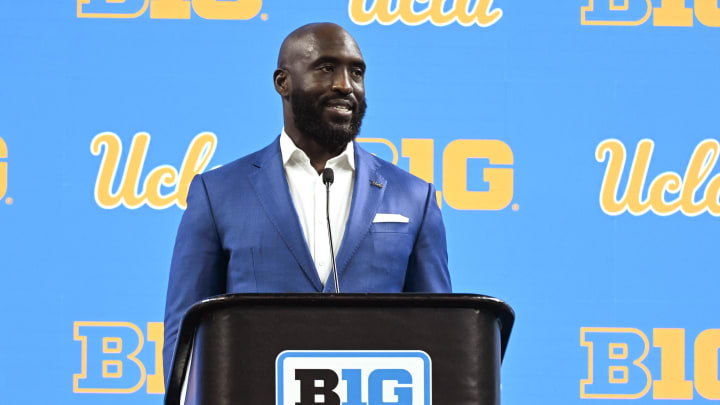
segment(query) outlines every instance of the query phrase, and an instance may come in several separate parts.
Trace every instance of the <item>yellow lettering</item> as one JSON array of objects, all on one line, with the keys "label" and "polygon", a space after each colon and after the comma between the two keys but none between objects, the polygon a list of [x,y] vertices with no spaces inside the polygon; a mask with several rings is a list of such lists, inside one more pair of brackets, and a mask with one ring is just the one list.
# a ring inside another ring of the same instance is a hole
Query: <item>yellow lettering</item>
[{"label": "yellow lettering", "polygon": [[97,135],[91,142],[91,153],[96,156],[100,154],[103,146],[106,148],[101,163],[95,187],[95,199],[98,205],[104,208],[108,209],[116,207],[120,205],[121,197],[118,193],[112,193],[111,189],[119,163],[122,145],[119,138],[116,134],[109,132],[104,132]]},{"label": "yellow lettering", "polygon": [[661,7],[654,8],[653,23],[656,26],[693,26],[693,9],[685,7],[685,0],[661,0]]},{"label": "yellow lettering", "polygon": [[[388,25],[394,23],[399,18],[399,14],[398,10],[400,6],[398,2],[394,11],[390,11],[390,5],[389,0],[350,0],[349,5],[349,12],[351,20],[357,24],[362,25],[366,25],[377,19],[378,22],[384,25]],[[366,5],[367,1],[373,1],[372,6],[368,9]]]},{"label": "yellow lettering", "polygon": [[131,145],[123,179],[121,183],[121,195],[124,200],[126,205],[130,207],[138,207],[142,205],[143,199],[142,193],[138,193],[139,179],[143,169],[148,147],[150,140],[150,134],[142,132],[135,135]]},{"label": "yellow lettering", "polygon": [[626,26],[634,26],[643,24],[648,20],[652,12],[652,0],[646,0],[644,6],[642,0],[623,0],[622,5],[617,5],[615,0],[588,0],[588,5],[581,8],[581,25],[603,25]]},{"label": "yellow lettering", "polygon": [[610,366],[608,369],[608,382],[611,384],[627,384],[629,380],[629,368],[626,366]]},{"label": "yellow lettering", "polygon": [[163,361],[162,353],[164,338],[164,326],[163,322],[149,322],[147,325],[147,341],[155,343],[154,352],[155,369],[154,374],[149,374],[147,377],[147,392],[151,394],[164,394],[165,391],[164,386]]},{"label": "yellow lettering", "polygon": [[176,199],[176,195],[172,193],[166,195],[162,195],[161,188],[162,186],[169,187],[173,186],[177,180],[178,174],[176,169],[167,165],[163,165],[152,170],[148,175],[144,184],[145,195],[148,205],[156,209],[162,209],[171,206]]},{"label": "yellow lettering", "polygon": [[429,5],[426,9],[419,13],[415,13],[413,6],[414,0],[398,0],[397,5],[397,9],[399,13],[400,20],[409,25],[416,25],[420,24],[425,21],[431,17],[431,9],[433,6],[432,0]]},{"label": "yellow lettering", "polygon": [[608,160],[600,194],[600,205],[604,212],[610,215],[617,215],[622,213],[625,209],[624,196],[619,202],[616,198],[620,185],[620,180],[625,163],[626,157],[626,151],[624,145],[618,139],[609,139],[600,143],[596,149],[596,161],[601,162]]},{"label": "yellow lettering", "polygon": [[123,176],[117,192],[113,192],[112,188],[119,165],[122,151],[122,144],[120,139],[115,133],[105,132],[96,136],[91,143],[91,152],[96,156],[101,153],[101,148],[105,146],[105,152],[100,167],[95,189],[95,199],[99,206],[108,209],[114,208],[123,203],[130,208],[138,208],[142,202],[141,196],[136,193],[139,177],[142,170],[149,141],[149,134],[143,132],[136,134],[133,139]]},{"label": "yellow lettering", "polygon": [[[452,10],[444,13],[445,0],[396,0],[394,9],[391,9],[392,0],[349,0],[348,11],[351,19],[355,24],[366,25],[374,21],[384,25],[391,25],[399,20],[407,25],[418,25],[428,21],[437,26],[444,26],[456,21],[463,26],[469,26],[475,24],[482,27],[487,27],[497,22],[502,16],[502,10],[497,8],[491,10],[493,0],[477,0],[473,9],[469,10],[470,0],[455,0]],[[427,7],[418,12],[414,6],[418,3],[428,3]],[[369,2],[373,3],[368,7]]]},{"label": "yellow lettering", "polygon": [[[484,27],[490,26],[499,21],[503,13],[501,9],[497,8],[491,10],[493,0],[479,0],[475,2],[475,6],[473,10],[468,12],[470,0],[456,0],[454,9],[456,18],[459,23],[464,26],[469,26],[475,23],[479,26]],[[440,14],[443,6],[439,6]],[[442,4],[441,0],[435,2]],[[435,25],[444,25],[438,23]],[[441,17],[437,16],[438,20]]]},{"label": "yellow lettering", "polygon": [[500,140],[456,140],[447,145],[443,157],[443,190],[446,202],[453,208],[461,210],[475,210],[479,209],[498,210],[505,208],[511,201],[513,196],[513,168],[484,168],[483,180],[489,183],[489,191],[467,191],[467,158],[488,158],[491,164],[513,165],[513,153],[509,146]]},{"label": "yellow lettering", "polygon": [[714,140],[707,139],[703,141],[696,147],[688,164],[685,174],[684,184],[681,191],[681,208],[685,215],[694,216],[704,212],[707,206],[704,200],[695,203],[695,196],[698,190],[708,177],[718,158],[718,154],[720,151],[720,144]]},{"label": "yellow lettering", "polygon": [[[4,197],[7,191],[8,177],[8,163],[4,161],[0,161],[0,200]],[[0,159],[8,159],[8,149],[6,144],[4,140],[0,137]]]},{"label": "yellow lettering", "polygon": [[[641,215],[650,210],[659,215],[668,215],[681,210],[685,215],[695,216],[709,210],[712,215],[720,215],[720,206],[718,199],[720,192],[720,177],[716,176],[710,181],[701,199],[696,201],[696,196],[710,175],[720,155],[720,143],[713,139],[705,139],[697,145],[690,159],[683,178],[677,173],[667,171],[660,174],[650,184],[647,198],[643,200],[643,190],[652,156],[654,145],[653,140],[643,139],[638,143],[624,194],[618,199],[620,182],[625,165],[626,153],[624,145],[616,139],[609,139],[600,143],[596,150],[596,161],[607,163],[600,194],[600,204],[604,212],[610,215],[618,215],[627,210],[634,215]],[[666,193],[679,194],[677,199],[670,201],[665,200]]]},{"label": "yellow lettering", "polygon": [[[639,25],[645,23],[652,13],[654,26],[692,27],[694,23],[693,8],[686,6],[686,0],[659,0],[661,6],[652,8],[652,0],[646,0],[647,7],[641,7],[642,0],[588,0],[588,6],[581,8],[581,24],[586,25]],[[712,27],[720,27],[720,7],[718,7],[718,0],[694,0],[694,14],[702,24]]]},{"label": "yellow lettering", "polygon": [[[149,4],[149,0],[77,0],[77,18],[136,18],[145,13]],[[94,6],[95,11],[86,11],[86,5]]]},{"label": "yellow lettering", "polygon": [[165,19],[191,19],[191,0],[151,0],[150,13],[150,18]]},{"label": "yellow lettering", "polygon": [[709,211],[713,216],[720,216],[720,174],[713,177],[710,181],[706,189],[704,197]]},{"label": "yellow lettering", "polygon": [[718,0],[695,0],[695,12],[698,19],[701,23],[707,26],[714,27],[720,27],[720,9],[718,6]]},{"label": "yellow lettering", "polygon": [[[474,15],[468,12],[467,7],[463,8],[461,3],[466,3],[466,0],[456,0],[453,9],[446,13],[443,9],[445,5],[443,1],[431,1],[427,8],[426,13],[422,15],[423,19],[417,23],[421,23],[429,18],[432,23],[437,26],[445,26],[457,19],[459,23],[465,26],[471,25],[474,21]],[[411,25],[409,22],[405,22],[408,19],[403,18],[404,23]],[[483,3],[483,1],[476,1],[477,4]],[[412,12],[412,3],[410,9]]]},{"label": "yellow lettering", "polygon": [[646,139],[640,141],[636,149],[632,166],[630,171],[629,176],[626,194],[626,201],[629,211],[636,215],[640,215],[648,210],[650,205],[648,200],[642,201],[643,187],[646,179],[654,145],[651,140]]},{"label": "yellow lettering", "polygon": [[200,16],[207,19],[224,20],[246,20],[254,17],[260,12],[262,5],[262,0],[192,0],[192,6],[196,13]]},{"label": "yellow lettering", "polygon": [[[143,334],[137,326],[128,322],[74,322],[74,340],[81,342],[81,372],[73,375],[73,393],[129,393],[136,392],[145,383],[146,371],[144,366],[137,357],[143,347]],[[132,336],[136,345],[131,345],[129,350],[125,350],[123,340],[119,335]],[[124,371],[130,371],[129,375],[138,377],[137,382],[132,383],[116,379],[123,377]],[[88,363],[88,353],[92,349],[92,362]],[[108,342],[114,342],[114,347],[108,347]],[[107,333],[112,333],[111,339],[107,339]]]},{"label": "yellow lettering", "polygon": [[677,193],[681,190],[682,180],[677,173],[670,172],[666,172],[659,175],[651,184],[649,190],[648,199],[654,212],[659,215],[668,215],[678,211],[681,203],[680,198],[669,202],[665,200],[665,193]]},{"label": "yellow lettering", "polygon": [[[588,356],[588,367],[587,378],[580,381],[580,397],[584,399],[632,399],[641,398],[649,392],[652,382],[650,372],[643,362],[649,352],[649,342],[646,335],[640,330],[632,328],[581,327],[580,332],[580,345],[587,348]],[[602,377],[607,376],[607,381]]]},{"label": "yellow lettering", "polygon": [[[409,172],[418,177],[430,183],[434,183],[434,143],[433,139],[402,139],[401,148],[403,157],[409,158]],[[439,208],[441,207],[442,196],[441,191],[436,191],[436,197]]]},{"label": "yellow lettering", "polygon": [[653,399],[693,399],[693,386],[692,382],[685,379],[685,329],[663,329],[657,328],[653,330],[653,346],[661,348],[661,379],[653,382]]},{"label": "yellow lettering", "polygon": [[709,329],[700,333],[696,339],[694,348],[695,354],[695,386],[698,393],[703,397],[710,400],[720,400],[720,382],[718,374],[718,357],[720,346],[720,329]]},{"label": "yellow lettering", "polygon": [[[166,208],[174,204],[182,209],[186,208],[186,200],[188,188],[193,177],[205,170],[215,150],[217,142],[215,135],[208,132],[201,133],[193,139],[187,151],[179,173],[175,168],[167,165],[159,166],[150,172],[144,182],[142,190],[138,191],[140,176],[142,172],[151,136],[143,131],[134,136],[130,149],[127,162],[117,192],[111,191],[119,167],[122,145],[120,138],[115,133],[105,132],[96,136],[91,143],[91,151],[93,155],[99,155],[104,147],[104,152],[95,187],[95,200],[101,208],[112,209],[122,204],[128,208],[135,209],[147,203],[151,208],[158,209]],[[166,194],[162,194],[162,187],[176,188]]]},{"label": "yellow lettering", "polygon": [[628,209],[633,215],[641,215],[649,209],[649,199],[642,201],[643,186],[645,182],[654,144],[652,140],[646,139],[640,141],[637,146],[634,159],[631,167],[625,192],[622,198],[617,199],[621,177],[625,164],[625,147],[621,142],[615,139],[610,139],[600,143],[596,150],[596,160],[603,163],[607,156],[608,162],[600,194],[600,204],[604,211],[610,215],[617,215]]}]

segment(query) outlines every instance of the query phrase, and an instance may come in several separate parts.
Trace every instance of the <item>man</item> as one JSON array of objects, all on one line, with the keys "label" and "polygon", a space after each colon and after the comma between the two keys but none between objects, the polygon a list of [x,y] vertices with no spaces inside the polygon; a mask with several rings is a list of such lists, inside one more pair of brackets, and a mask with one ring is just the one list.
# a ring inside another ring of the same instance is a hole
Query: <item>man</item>
[{"label": "man", "polygon": [[325,23],[306,25],[291,33],[282,44],[274,77],[275,89],[282,97],[284,125],[283,133],[268,147],[217,169],[197,176],[190,185],[187,208],[178,231],[170,273],[165,318],[164,370],[168,377],[180,322],[185,311],[195,302],[217,294],[267,292],[333,292],[335,287],[331,271],[331,256],[327,231],[325,189],[320,174],[327,166],[334,170],[335,178],[330,197],[330,221],[341,292],[451,292],[451,286],[448,272],[445,233],[433,186],[362,150],[353,140],[358,133],[366,106],[364,84],[365,64],[355,40],[340,26]]}]

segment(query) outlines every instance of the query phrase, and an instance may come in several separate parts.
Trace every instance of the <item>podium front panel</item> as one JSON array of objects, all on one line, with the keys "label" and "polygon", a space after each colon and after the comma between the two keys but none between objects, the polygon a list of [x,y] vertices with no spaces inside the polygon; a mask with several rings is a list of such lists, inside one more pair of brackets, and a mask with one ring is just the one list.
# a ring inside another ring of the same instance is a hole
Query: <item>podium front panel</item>
[{"label": "podium front panel", "polygon": [[[429,396],[422,404],[495,405],[500,403],[501,324],[496,312],[471,307],[435,306],[415,300],[413,305],[400,305],[387,297],[367,305],[353,305],[346,302],[330,305],[326,302],[307,300],[291,305],[292,301],[271,301],[246,302],[242,305],[218,305],[197,320],[191,364],[187,385],[186,404],[273,404],[278,399],[278,357],[285,352],[342,352],[351,351],[380,353],[417,352],[425,353],[429,361]],[[298,390],[299,380],[294,387],[283,385],[282,390]],[[334,403],[332,399],[321,399],[317,403]],[[349,383],[341,380],[338,385]],[[350,388],[343,386],[344,393]]]}]

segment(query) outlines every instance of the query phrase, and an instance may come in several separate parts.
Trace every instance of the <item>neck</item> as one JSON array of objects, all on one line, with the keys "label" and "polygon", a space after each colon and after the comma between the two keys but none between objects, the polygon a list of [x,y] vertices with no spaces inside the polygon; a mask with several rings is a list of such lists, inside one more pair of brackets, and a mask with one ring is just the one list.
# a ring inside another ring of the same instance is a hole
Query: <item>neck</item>
[{"label": "neck", "polygon": [[313,168],[320,174],[324,170],[328,160],[341,154],[345,149],[347,145],[342,145],[334,148],[321,144],[313,137],[305,134],[293,126],[285,125],[285,131],[295,145],[307,155]]}]

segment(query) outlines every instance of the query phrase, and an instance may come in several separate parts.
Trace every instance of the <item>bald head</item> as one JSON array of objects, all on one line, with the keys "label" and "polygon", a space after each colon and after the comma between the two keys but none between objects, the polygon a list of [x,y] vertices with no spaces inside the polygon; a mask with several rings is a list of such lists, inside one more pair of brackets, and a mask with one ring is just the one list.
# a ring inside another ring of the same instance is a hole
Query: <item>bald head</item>
[{"label": "bald head", "polygon": [[310,57],[322,47],[343,45],[351,47],[361,56],[359,48],[355,40],[345,29],[338,25],[333,23],[312,23],[300,27],[289,34],[284,40],[279,51],[278,57],[277,68],[290,69],[294,61],[305,60]]},{"label": "bald head", "polygon": [[323,170],[326,159],[339,154],[358,133],[366,108],[364,83],[365,63],[356,41],[339,25],[328,23],[317,23],[303,26],[292,32],[283,42],[278,57],[278,66],[273,75],[275,88],[282,100],[285,131],[300,149],[306,153],[318,170]]}]

